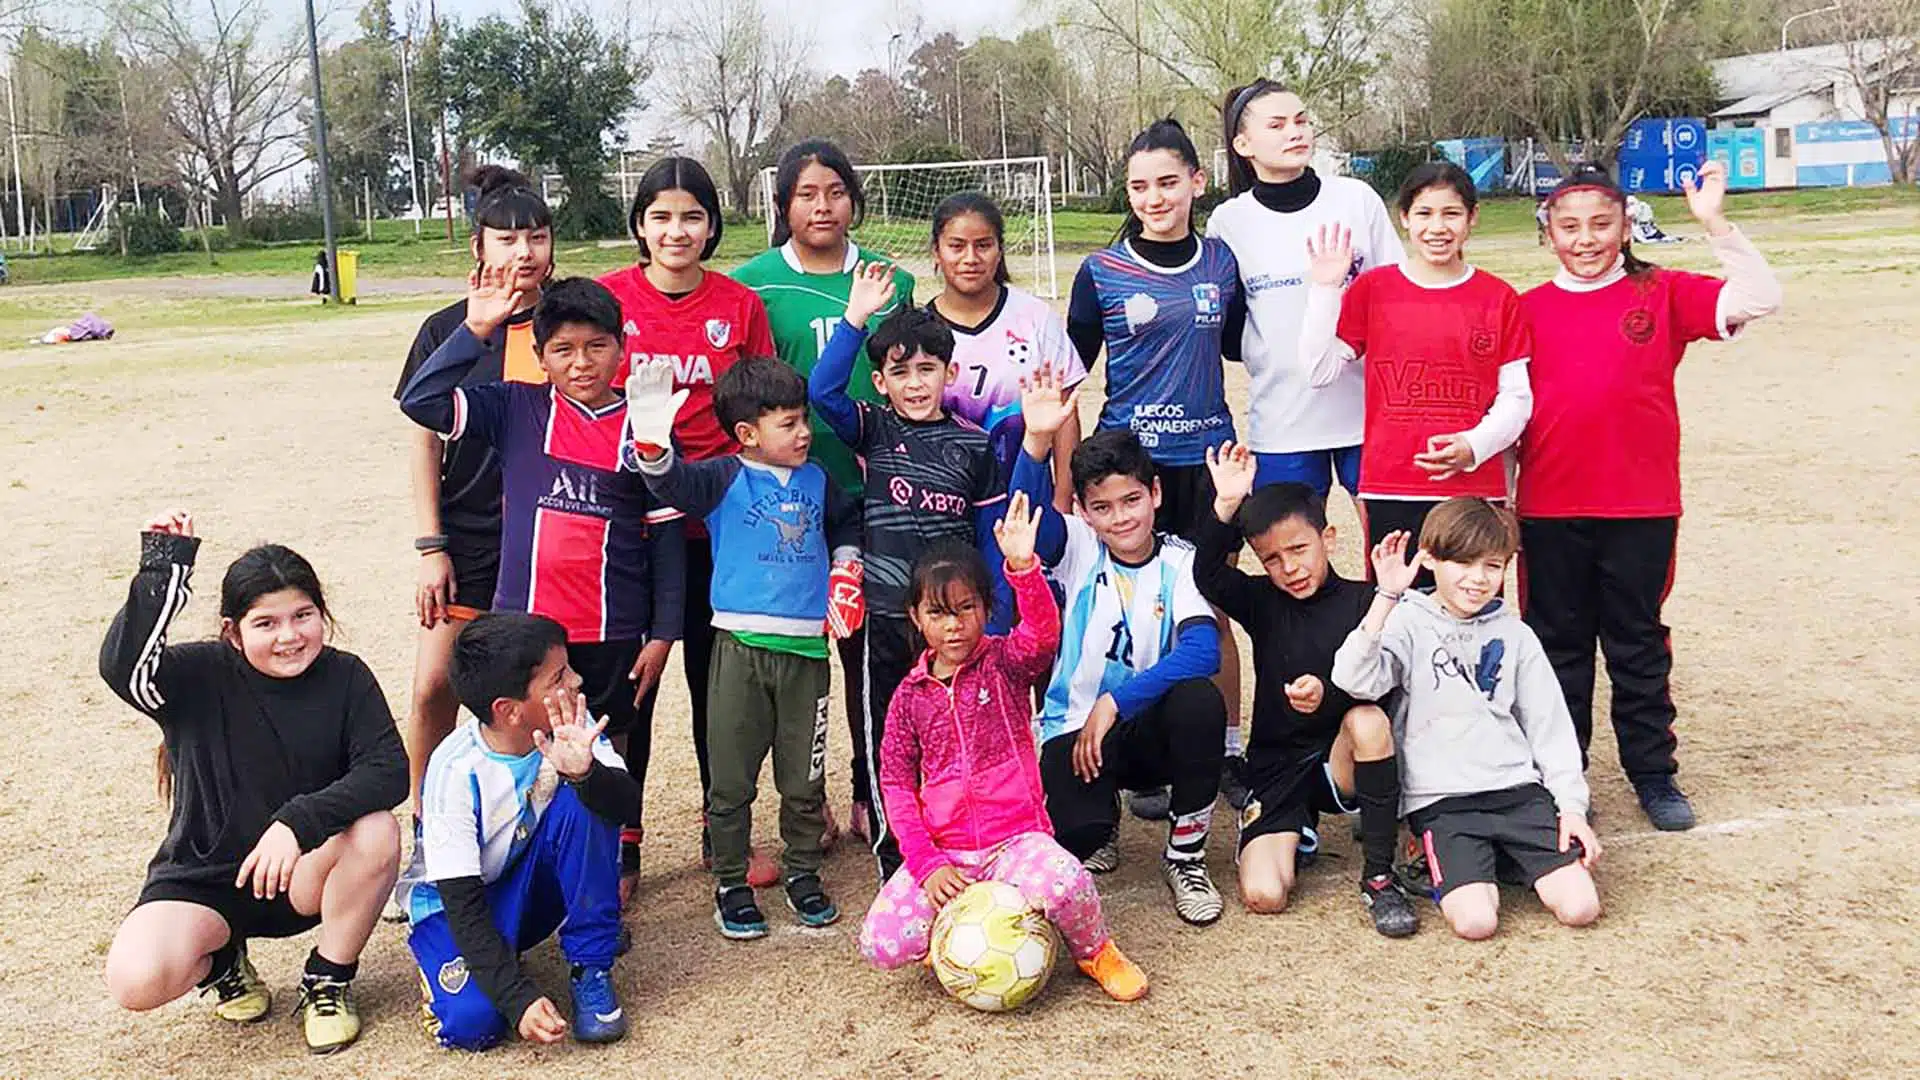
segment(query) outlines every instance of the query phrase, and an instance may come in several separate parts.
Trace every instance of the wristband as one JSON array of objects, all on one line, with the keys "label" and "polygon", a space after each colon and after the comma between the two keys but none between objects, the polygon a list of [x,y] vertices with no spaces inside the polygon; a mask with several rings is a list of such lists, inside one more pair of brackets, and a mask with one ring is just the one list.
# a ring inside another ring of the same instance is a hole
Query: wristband
[{"label": "wristband", "polygon": [[444,534],[432,534],[416,538],[413,543],[414,549],[424,555],[445,551],[448,545],[448,536]]},{"label": "wristband", "polygon": [[1404,596],[1404,592],[1394,592],[1382,589],[1376,586],[1376,597],[1387,599],[1390,602],[1395,603],[1399,602]]}]

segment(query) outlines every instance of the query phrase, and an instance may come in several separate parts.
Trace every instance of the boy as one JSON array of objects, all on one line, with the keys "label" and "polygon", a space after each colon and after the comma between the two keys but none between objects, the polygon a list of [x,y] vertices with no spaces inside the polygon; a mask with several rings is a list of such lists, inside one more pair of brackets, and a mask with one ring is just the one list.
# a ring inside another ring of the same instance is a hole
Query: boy
[{"label": "boy", "polygon": [[680,460],[670,446],[672,424],[687,391],[674,392],[672,363],[653,360],[636,366],[627,383],[632,449],[637,466],[658,498],[706,522],[715,559],[710,595],[716,641],[709,676],[709,752],[711,776],[707,809],[715,887],[715,922],[724,937],[741,940],[763,937],[770,931],[747,877],[754,786],[771,749],[778,793],[787,903],[805,926],[830,926],[840,915],[819,880],[826,824],[825,767],[829,577],[858,558],[858,508],[808,456],[812,440],[804,381],[775,358],[750,358],[736,362],[717,380],[713,402],[720,422],[742,448],[740,454],[692,462]]},{"label": "boy", "polygon": [[[1178,915],[1191,925],[1210,925],[1222,915],[1222,901],[1203,863],[1211,810],[1219,791],[1226,724],[1225,700],[1210,679],[1219,666],[1219,626],[1194,581],[1195,550],[1187,540],[1154,531],[1162,494],[1154,463],[1131,430],[1110,428],[1085,439],[1071,457],[1071,474],[1080,515],[1062,517],[1044,500],[1039,554],[1066,590],[1061,653],[1045,695],[1041,721],[1041,775],[1057,840],[1095,873],[1117,868],[1118,791],[1170,785],[1170,821],[1161,867]],[[1061,394],[1050,371],[1035,372],[1023,397],[1026,434],[1013,485],[1028,492],[1052,490],[1045,463],[1055,433],[1077,404],[1077,392]]]},{"label": "boy", "polygon": [[[943,403],[946,390],[955,377],[952,332],[942,320],[923,309],[908,307],[891,316],[869,337],[865,325],[895,297],[895,277],[886,265],[872,262],[855,274],[845,314],[808,378],[809,398],[835,435],[865,461],[863,579],[867,619],[862,663],[864,723],[855,745],[856,768],[867,769],[867,790],[878,791],[878,753],[891,700],[922,648],[907,616],[907,593],[914,559],[934,544],[950,539],[979,547],[998,581],[1000,555],[992,537],[991,521],[1003,510],[1006,496],[985,432],[948,414]],[[882,882],[899,868],[901,857],[878,798],[863,805]],[[872,385],[889,403],[885,406],[854,400],[848,386],[863,344],[872,369]]]},{"label": "boy", "polygon": [[[534,348],[550,385],[507,383],[465,386],[460,383],[485,350],[485,342],[520,303],[510,267],[481,266],[471,274],[465,320],[418,371],[402,393],[401,408],[415,422],[454,440],[475,440],[500,456],[503,485],[500,568],[493,608],[546,615],[566,628],[570,664],[580,675],[593,714],[608,719],[608,734],[644,790],[654,693],[673,642],[681,637],[684,588],[684,545],[679,512],[656,504],[639,476],[621,458],[627,405],[611,384],[623,361],[621,308],[607,288],[587,279],[567,279],[547,285],[533,315]],[[623,903],[639,874],[640,815],[637,807],[621,845]]]},{"label": "boy", "polygon": [[450,675],[461,702],[475,715],[434,749],[423,785],[421,830],[400,889],[412,926],[408,943],[419,965],[427,1028],[443,1047],[476,1051],[493,1046],[511,1029],[530,1042],[550,1044],[563,1038],[569,1024],[520,968],[519,954],[556,932],[570,968],[575,1040],[600,1044],[624,1038],[628,1026],[610,978],[619,929],[617,854],[620,826],[636,819],[640,787],[604,736],[607,720],[594,721],[569,658],[568,634],[560,624],[539,615],[493,612],[466,625],[456,637]]},{"label": "boy", "polygon": [[[1247,629],[1252,643],[1255,679],[1253,721],[1247,756],[1251,797],[1240,814],[1239,882],[1244,905],[1255,913],[1278,913],[1287,907],[1297,864],[1313,857],[1319,814],[1359,812],[1364,856],[1360,891],[1378,933],[1401,938],[1417,931],[1417,917],[1391,874],[1398,823],[1399,781],[1390,721],[1378,705],[1357,700],[1331,684],[1334,653],[1368,610],[1374,590],[1331,571],[1328,554],[1335,539],[1321,496],[1306,484],[1283,482],[1254,490],[1258,468],[1250,450],[1230,442],[1207,454],[1215,494],[1211,514],[1198,525],[1195,577],[1200,592],[1211,604]],[[1260,562],[1265,576],[1244,575],[1230,561],[1244,538]]]},{"label": "boy", "polygon": [[[1434,507],[1423,524],[1418,552],[1408,562],[1408,533],[1391,533],[1370,554],[1379,589],[1364,619],[1339,648],[1332,667],[1335,685],[1359,698],[1378,698],[1398,688],[1405,696],[1392,725],[1401,760],[1402,809],[1425,854],[1434,894],[1454,933],[1471,941],[1490,937],[1496,930],[1499,902],[1496,867],[1503,861],[1516,869],[1563,925],[1584,927],[1598,918],[1601,907],[1590,871],[1602,848],[1586,818],[1589,796],[1571,717],[1539,639],[1499,597],[1507,564],[1518,547],[1518,526],[1509,512],[1480,497],[1457,497]],[[1423,565],[1435,575],[1433,594],[1406,591]]]}]

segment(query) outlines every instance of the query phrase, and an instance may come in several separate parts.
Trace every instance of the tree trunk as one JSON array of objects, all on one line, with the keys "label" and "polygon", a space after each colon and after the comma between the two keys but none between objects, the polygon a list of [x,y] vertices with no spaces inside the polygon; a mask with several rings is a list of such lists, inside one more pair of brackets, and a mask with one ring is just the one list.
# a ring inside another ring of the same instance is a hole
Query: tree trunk
[{"label": "tree trunk", "polygon": [[244,207],[242,194],[237,183],[231,177],[220,177],[217,181],[218,188],[217,192],[218,208],[231,235],[236,233],[242,220]]}]

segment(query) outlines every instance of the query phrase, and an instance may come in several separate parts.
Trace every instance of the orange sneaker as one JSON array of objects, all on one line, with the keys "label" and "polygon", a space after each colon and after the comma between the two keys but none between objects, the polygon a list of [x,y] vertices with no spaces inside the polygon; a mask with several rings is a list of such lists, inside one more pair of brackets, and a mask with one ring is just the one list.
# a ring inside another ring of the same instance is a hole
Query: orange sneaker
[{"label": "orange sneaker", "polygon": [[780,880],[781,873],[779,865],[771,856],[755,846],[749,850],[748,859],[747,883],[757,889],[771,886]]},{"label": "orange sneaker", "polygon": [[1079,968],[1098,983],[1110,997],[1122,1002],[1138,1000],[1148,992],[1148,983],[1145,974],[1109,940],[1092,958],[1077,961]]}]

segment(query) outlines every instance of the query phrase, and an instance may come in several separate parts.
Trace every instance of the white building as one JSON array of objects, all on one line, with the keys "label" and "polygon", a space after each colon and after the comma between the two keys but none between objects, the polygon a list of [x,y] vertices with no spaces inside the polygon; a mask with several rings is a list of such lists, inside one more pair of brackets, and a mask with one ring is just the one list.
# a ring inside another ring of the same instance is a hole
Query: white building
[{"label": "white building", "polygon": [[1862,131],[1857,125],[1866,119],[1855,68],[1870,86],[1892,78],[1896,89],[1889,117],[1906,117],[1910,129],[1920,116],[1920,65],[1913,64],[1911,49],[1897,49],[1898,59],[1888,62],[1885,42],[1865,42],[1858,45],[1833,44],[1774,51],[1711,61],[1710,66],[1719,90],[1719,107],[1707,117],[1710,128],[1760,129],[1764,139],[1765,187],[1789,187],[1814,184],[1886,182],[1885,157],[1877,132]]}]

